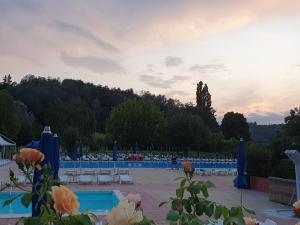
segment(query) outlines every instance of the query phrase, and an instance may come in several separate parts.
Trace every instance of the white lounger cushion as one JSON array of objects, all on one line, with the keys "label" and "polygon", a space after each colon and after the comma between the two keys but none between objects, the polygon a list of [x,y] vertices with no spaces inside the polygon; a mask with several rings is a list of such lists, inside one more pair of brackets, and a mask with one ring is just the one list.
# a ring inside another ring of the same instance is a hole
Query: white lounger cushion
[{"label": "white lounger cushion", "polygon": [[69,179],[70,178],[66,175],[59,175],[59,180],[63,183],[68,183]]},{"label": "white lounger cushion", "polygon": [[79,178],[79,182],[82,183],[92,183],[93,181],[93,177],[90,175],[80,175]]},{"label": "white lounger cushion", "polygon": [[98,175],[97,178],[98,183],[111,183],[112,181],[112,176],[108,175]]},{"label": "white lounger cushion", "polygon": [[133,177],[130,175],[120,175],[120,184],[123,183],[133,183]]}]

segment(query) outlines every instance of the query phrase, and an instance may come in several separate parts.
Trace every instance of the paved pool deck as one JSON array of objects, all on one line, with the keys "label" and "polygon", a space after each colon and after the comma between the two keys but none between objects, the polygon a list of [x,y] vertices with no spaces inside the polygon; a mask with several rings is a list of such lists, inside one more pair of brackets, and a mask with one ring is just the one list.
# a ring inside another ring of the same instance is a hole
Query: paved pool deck
[{"label": "paved pool deck", "polygon": [[[159,203],[169,199],[169,197],[175,195],[175,191],[178,186],[178,181],[174,181],[175,178],[183,174],[181,171],[156,169],[139,169],[137,170],[130,170],[130,174],[134,177],[134,184],[122,184],[114,183],[110,185],[96,185],[98,184],[89,185],[69,184],[69,187],[74,191],[96,191],[119,190],[126,193],[139,193],[142,197],[142,205],[144,210],[144,214],[151,218],[159,225],[167,224],[165,220],[165,216],[169,208],[168,204],[161,208],[158,207]],[[267,193],[260,192],[252,190],[243,190],[243,204],[247,207],[255,210],[257,215],[255,217],[261,221],[263,221],[267,218],[274,220],[280,225],[293,225],[297,223],[298,219],[290,219],[274,217],[265,213],[266,210],[283,209],[289,209],[289,207],[269,201]],[[233,176],[196,176],[195,180],[209,180],[213,182],[216,187],[210,189],[210,199],[226,205],[227,206],[236,206],[240,205],[240,198],[241,194],[240,190],[235,189],[232,184]],[[8,179],[8,168],[12,167],[14,171],[17,168],[12,164],[4,167],[0,167],[0,179],[3,180]],[[15,219],[0,219],[0,225],[15,224]],[[63,173],[63,169],[59,172]]]}]

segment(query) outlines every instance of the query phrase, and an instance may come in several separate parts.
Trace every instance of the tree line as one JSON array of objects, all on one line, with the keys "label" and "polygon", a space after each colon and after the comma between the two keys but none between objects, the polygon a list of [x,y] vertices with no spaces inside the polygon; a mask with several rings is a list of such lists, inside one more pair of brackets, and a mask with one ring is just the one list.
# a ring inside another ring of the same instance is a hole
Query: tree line
[{"label": "tree line", "polygon": [[62,81],[58,79],[39,77],[32,75],[26,75],[19,83],[13,82],[11,75],[6,75],[0,85],[0,132],[15,140],[18,145],[24,145],[34,139],[39,139],[41,131],[45,125],[50,125],[53,132],[58,134],[64,147],[71,152],[75,146],[81,143],[93,149],[110,145],[116,140],[125,149],[129,149],[137,143],[142,149],[159,148],[167,148],[180,149],[186,153],[190,150],[197,151],[225,151],[232,148],[232,142],[242,137],[249,141],[249,127],[245,117],[241,113],[227,112],[224,117],[220,126],[216,119],[215,110],[212,106],[212,101],[208,86],[201,81],[197,84],[196,95],[196,104],[188,103],[184,104],[177,100],[160,95],[156,95],[146,92],[138,95],[131,89],[126,90],[88,83],[78,80],[66,79]]}]

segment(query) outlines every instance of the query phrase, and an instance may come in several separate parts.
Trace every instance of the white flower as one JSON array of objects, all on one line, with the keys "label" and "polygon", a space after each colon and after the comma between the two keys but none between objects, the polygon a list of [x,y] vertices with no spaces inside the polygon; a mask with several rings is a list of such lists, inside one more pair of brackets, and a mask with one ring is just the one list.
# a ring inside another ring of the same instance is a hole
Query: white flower
[{"label": "white flower", "polygon": [[124,200],[120,202],[118,206],[112,209],[112,212],[108,215],[106,219],[107,219],[108,225],[132,225],[141,222],[143,219],[143,215],[142,211],[138,210],[135,209],[135,204],[134,202],[130,202],[126,199],[124,199]]},{"label": "white flower", "polygon": [[293,206],[295,209],[299,209],[300,207],[300,200],[296,201],[293,205]]}]

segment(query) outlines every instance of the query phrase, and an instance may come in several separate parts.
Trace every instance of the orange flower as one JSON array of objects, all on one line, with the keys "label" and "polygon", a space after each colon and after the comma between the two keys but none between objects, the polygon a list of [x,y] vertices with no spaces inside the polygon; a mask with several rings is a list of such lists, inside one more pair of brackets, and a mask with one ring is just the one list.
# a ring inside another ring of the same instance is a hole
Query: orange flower
[{"label": "orange flower", "polygon": [[184,171],[192,171],[192,166],[190,162],[188,161],[184,161],[182,164]]},{"label": "orange flower", "polygon": [[41,169],[41,167],[39,164],[40,162],[44,160],[44,154],[41,152],[37,150],[29,148],[25,148],[21,149],[19,154],[13,156],[13,160],[15,160],[19,166],[27,165],[31,165],[37,168],[37,169]]},{"label": "orange flower", "polygon": [[37,150],[29,148],[24,148],[20,150],[20,157],[26,161],[26,160],[30,162],[33,165],[35,165],[44,160],[44,154],[41,152]]},{"label": "orange flower", "polygon": [[52,195],[54,202],[54,207],[57,212],[62,214],[66,214],[73,215],[77,213],[80,206],[76,196],[68,187],[62,185],[60,186],[53,186],[52,189]]}]

